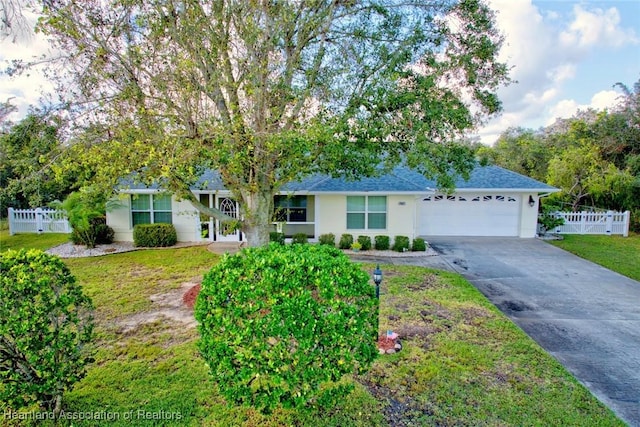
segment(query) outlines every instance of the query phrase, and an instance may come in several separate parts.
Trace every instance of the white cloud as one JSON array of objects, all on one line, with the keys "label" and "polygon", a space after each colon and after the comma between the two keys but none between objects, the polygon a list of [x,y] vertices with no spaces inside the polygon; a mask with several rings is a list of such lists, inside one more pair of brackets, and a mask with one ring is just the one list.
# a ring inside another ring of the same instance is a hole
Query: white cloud
[{"label": "white cloud", "polygon": [[[491,120],[478,132],[483,142],[490,144],[508,127],[538,127],[555,120],[555,116],[568,117],[580,108],[592,107],[599,109],[612,106],[613,91],[598,92],[587,105],[572,99],[573,95],[566,93],[568,84],[582,73],[581,64],[603,48],[611,49],[640,43],[640,39],[633,30],[622,26],[619,11],[613,7],[606,10],[575,5],[570,14],[562,14],[557,10],[542,10],[529,0],[489,0],[490,6],[497,12],[496,23],[505,36],[505,42],[499,57],[511,66],[511,78],[518,82],[499,90],[499,96],[503,103],[503,116]],[[582,87],[581,91],[588,93],[590,87]],[[616,81],[614,76],[610,84]]]},{"label": "white cloud", "polygon": [[569,118],[575,115],[580,110],[585,110],[589,109],[600,110],[610,109],[619,103],[621,94],[619,92],[612,90],[606,90],[604,91],[600,91],[593,95],[589,103],[587,104],[580,104],[574,100],[569,99],[561,100],[549,108],[548,118],[545,125],[549,125],[555,122],[556,119],[561,118]]},{"label": "white cloud", "polygon": [[574,77],[576,73],[576,64],[564,63],[554,68],[547,72],[547,75],[552,82],[556,84],[559,84]]},{"label": "white cloud", "polygon": [[633,30],[620,28],[620,12],[615,8],[610,8],[606,10],[598,9],[594,9],[590,11],[584,9],[579,5],[575,5],[573,9],[575,16],[568,29],[560,33],[559,39],[562,44],[568,47],[587,48],[598,45],[615,47],[619,47],[628,43],[638,43],[638,39]]},{"label": "white cloud", "polygon": [[[38,106],[42,94],[52,94],[53,86],[43,73],[40,66],[16,76],[11,77],[4,73],[0,73],[0,101],[4,101],[10,98],[13,105],[18,106],[18,112],[12,114],[9,118],[13,120],[18,120],[26,114],[30,106]],[[39,59],[50,54],[50,47],[45,37],[40,33],[21,33],[15,39],[7,38],[0,40],[0,68],[4,69],[11,64],[11,60],[22,60],[26,62]],[[37,17],[26,11],[29,24],[34,25]]]}]

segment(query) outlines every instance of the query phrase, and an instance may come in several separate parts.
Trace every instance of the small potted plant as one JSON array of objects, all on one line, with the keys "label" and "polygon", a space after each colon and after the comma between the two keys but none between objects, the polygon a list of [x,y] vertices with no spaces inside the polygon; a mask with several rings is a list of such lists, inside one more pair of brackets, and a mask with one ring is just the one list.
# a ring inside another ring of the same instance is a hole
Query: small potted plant
[{"label": "small potted plant", "polygon": [[360,243],[356,241],[351,244],[351,247],[352,251],[357,252],[361,249],[362,246],[361,243]]}]

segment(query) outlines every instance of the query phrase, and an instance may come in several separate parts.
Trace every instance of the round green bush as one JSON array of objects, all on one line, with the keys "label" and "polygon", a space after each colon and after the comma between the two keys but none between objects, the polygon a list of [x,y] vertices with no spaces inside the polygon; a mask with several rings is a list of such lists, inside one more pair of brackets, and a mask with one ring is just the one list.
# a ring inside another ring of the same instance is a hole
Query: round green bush
[{"label": "round green bush", "polygon": [[233,256],[226,255],[205,275],[195,307],[195,315],[201,336],[199,347],[223,396],[230,402],[250,405],[268,413],[280,404],[286,408],[333,404],[350,392],[350,386],[338,386],[335,382],[347,373],[366,372],[377,355],[378,301],[367,274],[337,249],[326,245],[273,245],[246,249]]},{"label": "round green bush", "polygon": [[342,249],[350,249],[354,241],[353,236],[354,235],[348,234],[342,234],[340,239],[339,242],[339,248]]},{"label": "round green bush", "polygon": [[284,246],[285,243],[285,237],[284,233],[278,232],[270,232],[270,242],[274,242]]},{"label": "round green bush", "polygon": [[399,252],[403,252],[408,251],[410,246],[410,242],[409,237],[405,236],[395,236],[393,245],[392,250]]},{"label": "round green bush", "polygon": [[85,345],[91,341],[93,326],[91,300],[85,295],[64,263],[58,258],[37,250],[24,250],[18,251],[10,250],[0,254],[0,379],[2,383],[0,390],[0,400],[7,403],[14,410],[38,402],[42,408],[48,411],[59,411],[63,393],[84,376],[86,363],[91,361]]},{"label": "round green bush", "polygon": [[427,247],[427,244],[424,239],[420,238],[415,238],[413,241],[411,249],[413,251],[426,251]]},{"label": "round green bush", "polygon": [[325,234],[321,234],[319,237],[319,244],[324,245],[335,247],[335,235],[332,233],[329,233]]},{"label": "round green bush", "polygon": [[304,244],[308,243],[308,238],[306,234],[307,233],[297,233],[292,236],[292,244]]},{"label": "round green bush", "polygon": [[361,246],[361,250],[366,251],[371,249],[372,248],[372,244],[370,236],[358,236],[357,241]]},{"label": "round green bush", "polygon": [[388,250],[390,247],[390,240],[389,236],[378,235],[374,237],[375,245],[376,246],[374,246],[376,250]]}]

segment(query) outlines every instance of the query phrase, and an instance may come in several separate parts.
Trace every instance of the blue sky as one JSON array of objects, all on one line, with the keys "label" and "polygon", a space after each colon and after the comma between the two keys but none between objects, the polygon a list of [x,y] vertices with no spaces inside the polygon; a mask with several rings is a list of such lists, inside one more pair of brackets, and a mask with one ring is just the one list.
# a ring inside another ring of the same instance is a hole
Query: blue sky
[{"label": "blue sky", "polygon": [[539,0],[489,0],[490,5],[497,11],[497,24],[505,36],[505,43],[501,53],[502,59],[512,67],[511,77],[518,82],[500,90],[504,111],[502,115],[489,121],[479,132],[482,142],[493,143],[499,134],[509,127],[521,126],[534,129],[551,124],[557,118],[571,117],[579,109],[594,108],[598,109],[609,108],[617,103],[620,92],[612,86],[619,81],[630,87],[640,79],[640,0],[581,1]]},{"label": "blue sky", "polygon": [[[484,143],[491,145],[506,128],[520,126],[534,129],[551,124],[557,118],[570,117],[579,110],[591,107],[597,109],[610,108],[615,105],[620,92],[612,87],[618,81],[630,87],[640,79],[640,0],[579,1],[569,0],[487,0],[497,13],[497,25],[506,38],[500,58],[512,67],[511,76],[517,82],[499,91],[504,109],[502,115],[492,119],[479,129],[477,134]],[[14,96],[13,103],[21,109],[13,118],[17,119],[26,113],[29,104],[37,105],[40,92],[50,90],[50,85],[36,73],[15,79],[0,75],[0,101]],[[0,43],[0,64],[8,59],[25,57],[46,52],[48,44],[36,35],[11,43],[8,39]]]}]

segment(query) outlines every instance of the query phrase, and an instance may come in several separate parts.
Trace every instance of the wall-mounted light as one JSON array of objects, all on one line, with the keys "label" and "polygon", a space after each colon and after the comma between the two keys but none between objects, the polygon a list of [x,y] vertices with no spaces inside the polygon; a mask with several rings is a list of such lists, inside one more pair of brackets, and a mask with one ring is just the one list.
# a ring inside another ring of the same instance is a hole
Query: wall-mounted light
[{"label": "wall-mounted light", "polygon": [[529,198],[528,203],[530,207],[534,207],[535,203],[535,201],[532,196],[533,195],[529,195]]}]

